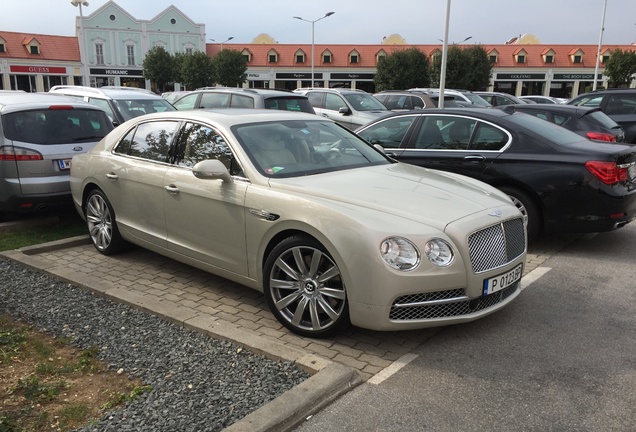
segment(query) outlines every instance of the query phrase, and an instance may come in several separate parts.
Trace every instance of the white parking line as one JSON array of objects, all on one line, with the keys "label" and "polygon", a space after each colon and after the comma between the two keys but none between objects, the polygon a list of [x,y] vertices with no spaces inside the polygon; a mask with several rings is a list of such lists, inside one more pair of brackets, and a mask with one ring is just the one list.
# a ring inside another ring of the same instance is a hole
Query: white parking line
[{"label": "white parking line", "polygon": [[537,267],[522,278],[521,283],[521,290],[525,289],[541,277],[551,270],[551,268],[545,267]]},{"label": "white parking line", "polygon": [[418,357],[418,355],[409,353],[402,356],[397,360],[390,365],[369,379],[366,383],[373,384],[379,384],[390,377],[416,358]]}]

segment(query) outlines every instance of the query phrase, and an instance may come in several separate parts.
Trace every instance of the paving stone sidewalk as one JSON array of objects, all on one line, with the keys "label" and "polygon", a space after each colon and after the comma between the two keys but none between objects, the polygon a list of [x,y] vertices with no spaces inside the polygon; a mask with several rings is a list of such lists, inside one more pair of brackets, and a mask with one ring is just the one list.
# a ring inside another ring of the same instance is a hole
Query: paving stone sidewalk
[{"label": "paving stone sidewalk", "polygon": [[[301,350],[356,369],[365,381],[439,332],[441,328],[396,332],[378,332],[353,328],[340,335],[329,339],[319,340],[301,337],[291,333],[279,324],[270,312],[261,293],[138,247],[123,254],[108,257],[99,254],[89,242],[88,237],[79,237],[70,242],[60,242],[44,247],[25,248],[8,255],[25,254],[39,267],[54,274],[63,275],[71,282],[101,291],[106,287],[135,295],[152,302],[159,302],[164,308],[177,308],[190,318],[205,318],[216,323],[229,323],[233,326],[265,339],[282,343],[294,350]],[[530,246],[524,276],[539,267],[544,261],[577,237],[572,236],[541,239]]]}]

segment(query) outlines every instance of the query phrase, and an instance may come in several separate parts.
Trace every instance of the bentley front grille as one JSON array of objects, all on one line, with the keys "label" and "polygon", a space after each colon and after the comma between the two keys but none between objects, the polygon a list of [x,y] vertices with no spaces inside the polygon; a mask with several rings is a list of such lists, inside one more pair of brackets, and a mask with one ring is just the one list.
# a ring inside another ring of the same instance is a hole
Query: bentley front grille
[{"label": "bentley front grille", "polygon": [[475,273],[482,273],[505,265],[523,254],[526,248],[526,233],[524,224],[522,218],[516,218],[496,224],[476,232],[470,235],[468,240],[469,246],[469,251],[472,268]]}]

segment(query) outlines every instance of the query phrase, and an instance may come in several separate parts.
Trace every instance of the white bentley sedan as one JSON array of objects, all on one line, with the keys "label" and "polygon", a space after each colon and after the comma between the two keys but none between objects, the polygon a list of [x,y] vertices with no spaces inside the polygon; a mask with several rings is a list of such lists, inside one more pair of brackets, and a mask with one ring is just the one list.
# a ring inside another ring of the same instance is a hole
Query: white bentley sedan
[{"label": "white bentley sedan", "polygon": [[392,160],[348,130],[327,119],[310,114],[265,110],[225,110],[216,112],[202,110],[151,114],[133,119],[116,128],[90,152],[72,158],[71,187],[75,206],[85,219],[94,246],[103,254],[113,254],[135,244],[261,291],[276,318],[291,331],[305,336],[325,337],[347,324],[374,330],[401,330],[468,322],[497,311],[512,301],[520,293],[520,281],[526,256],[526,230],[522,216],[506,195],[479,181],[454,174],[425,169]]}]

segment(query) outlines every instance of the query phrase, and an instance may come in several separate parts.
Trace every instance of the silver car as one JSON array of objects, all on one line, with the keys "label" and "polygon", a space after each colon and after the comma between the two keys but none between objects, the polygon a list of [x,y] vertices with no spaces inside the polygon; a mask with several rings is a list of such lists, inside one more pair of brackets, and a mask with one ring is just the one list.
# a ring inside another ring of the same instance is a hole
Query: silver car
[{"label": "silver car", "polygon": [[113,129],[113,125],[104,111],[90,104],[64,97],[47,94],[28,93],[21,91],[0,91],[0,213],[8,213],[29,212],[43,210],[51,206],[70,205],[69,171],[72,157],[89,150]]},{"label": "silver car", "polygon": [[506,195],[481,182],[466,177],[395,162],[351,132],[329,120],[310,114],[271,110],[228,110],[218,111],[181,111],[143,116],[122,124],[88,153],[72,159],[71,185],[75,206],[86,221],[93,244],[102,254],[112,254],[128,248],[130,242],[263,292],[273,315],[288,329],[304,336],[325,337],[348,323],[373,330],[402,330],[467,322],[495,312],[510,303],[520,292],[520,281],[526,257],[526,233],[522,215]]}]

